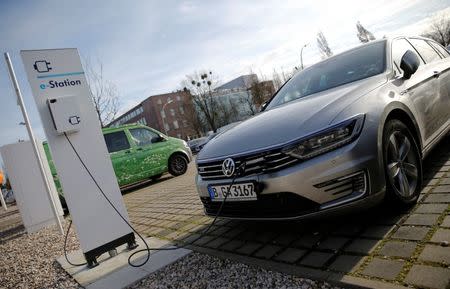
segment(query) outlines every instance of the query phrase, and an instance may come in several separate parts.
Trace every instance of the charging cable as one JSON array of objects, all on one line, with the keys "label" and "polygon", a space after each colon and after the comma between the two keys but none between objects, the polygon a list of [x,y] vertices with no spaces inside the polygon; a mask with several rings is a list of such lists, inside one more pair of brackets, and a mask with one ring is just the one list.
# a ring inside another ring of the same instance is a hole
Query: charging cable
[{"label": "charging cable", "polygon": [[[82,159],[72,143],[65,132],[64,135],[78,159],[84,168],[103,196],[119,216],[136,235],[144,242],[145,248],[136,251],[131,254],[128,258],[128,264],[133,267],[140,267],[144,265],[149,261],[150,257],[151,251],[164,251],[175,250],[179,249],[178,247],[164,248],[150,248],[148,244],[141,234],[133,227],[119,211],[114,205],[104,192],[88,168]],[[194,243],[198,240],[206,235],[215,223],[219,216],[230,193],[231,188],[234,184],[237,177],[242,173],[242,169],[245,165],[245,162],[244,162],[236,169],[231,182],[228,187],[227,192],[214,218],[212,223],[195,239],[190,243]],[[133,264],[131,261],[134,255],[135,255],[141,252],[147,252],[146,259],[141,263],[137,264]],[[67,238],[72,224],[71,220],[65,238],[64,247],[64,251],[65,257],[67,262],[73,266],[83,266],[88,263],[76,264],[72,263],[68,260],[66,248]]]},{"label": "charging cable", "polygon": [[83,266],[87,264],[86,262],[82,263],[73,263],[68,259],[67,250],[66,248],[67,244],[68,235],[70,231],[70,229],[72,225],[72,221],[71,219],[65,236],[64,243],[64,255],[67,262],[69,264],[73,266]]}]

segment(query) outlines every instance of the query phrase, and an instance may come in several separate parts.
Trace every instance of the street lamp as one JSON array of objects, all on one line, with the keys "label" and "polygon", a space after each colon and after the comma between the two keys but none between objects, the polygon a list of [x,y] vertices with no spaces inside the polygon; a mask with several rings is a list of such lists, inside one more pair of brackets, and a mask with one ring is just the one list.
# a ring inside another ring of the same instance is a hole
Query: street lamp
[{"label": "street lamp", "polygon": [[310,44],[308,43],[307,43],[303,45],[301,49],[300,55],[301,61],[301,67],[302,71],[304,69],[303,62],[303,56],[302,58],[303,50],[304,48]]},{"label": "street lamp", "polygon": [[173,100],[171,99],[169,100],[163,105],[162,110],[164,112],[164,116],[166,117],[163,118],[161,119],[163,119],[163,123],[165,134],[168,135],[167,131],[166,126],[165,118],[167,117],[167,115],[165,111],[165,107],[169,104],[173,102]]}]

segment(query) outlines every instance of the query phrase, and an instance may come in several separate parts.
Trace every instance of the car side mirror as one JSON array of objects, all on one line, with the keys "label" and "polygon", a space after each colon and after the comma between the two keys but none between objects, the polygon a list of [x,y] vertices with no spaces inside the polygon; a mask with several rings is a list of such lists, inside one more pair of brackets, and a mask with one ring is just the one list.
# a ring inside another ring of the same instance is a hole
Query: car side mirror
[{"label": "car side mirror", "polygon": [[420,64],[420,61],[417,55],[413,51],[409,50],[407,50],[404,54],[401,59],[400,67],[403,71],[404,73],[403,77],[406,79],[410,79],[411,75],[413,75],[417,70]]}]

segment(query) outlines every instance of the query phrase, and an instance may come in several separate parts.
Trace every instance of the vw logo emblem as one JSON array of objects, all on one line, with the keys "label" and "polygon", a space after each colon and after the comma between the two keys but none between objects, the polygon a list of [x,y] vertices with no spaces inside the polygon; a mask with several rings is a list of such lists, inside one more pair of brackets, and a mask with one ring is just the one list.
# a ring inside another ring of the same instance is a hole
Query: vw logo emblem
[{"label": "vw logo emblem", "polygon": [[222,166],[222,171],[225,176],[230,177],[234,174],[235,170],[235,164],[233,160],[234,159],[228,158],[224,160]]}]

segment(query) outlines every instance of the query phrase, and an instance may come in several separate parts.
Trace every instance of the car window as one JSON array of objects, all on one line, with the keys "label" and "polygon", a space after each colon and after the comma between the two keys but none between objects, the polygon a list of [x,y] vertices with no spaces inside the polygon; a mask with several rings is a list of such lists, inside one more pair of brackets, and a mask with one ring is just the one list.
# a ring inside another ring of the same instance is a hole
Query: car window
[{"label": "car window", "polygon": [[[413,52],[417,54],[417,52],[411,44],[405,39],[395,39],[392,44],[392,59],[397,70],[401,72],[400,66],[402,57],[407,52],[405,51],[410,50]],[[420,63],[421,65],[425,63],[423,61],[419,56]]]},{"label": "car window", "polygon": [[427,63],[431,63],[435,61],[440,60],[441,58],[437,52],[425,41],[421,39],[410,39],[411,44],[413,45],[425,61]]},{"label": "car window", "polygon": [[267,110],[284,103],[303,97],[349,83],[376,75],[385,71],[386,63],[385,51],[386,41],[378,41],[352,50],[318,63],[298,73],[280,89],[277,94],[268,105]]},{"label": "car window", "polygon": [[439,51],[442,57],[446,58],[450,56],[450,53],[443,47],[439,44],[433,41],[428,41],[428,43],[432,46],[438,51]]},{"label": "car window", "polygon": [[109,133],[104,135],[105,140],[109,153],[117,152],[118,151],[125,150],[130,148],[130,145],[124,131],[119,131],[117,132]]},{"label": "car window", "polygon": [[159,138],[158,134],[148,129],[142,128],[134,128],[136,129],[131,129],[129,130],[133,140],[136,144],[138,146],[145,146],[151,144],[152,142],[155,138]]}]

